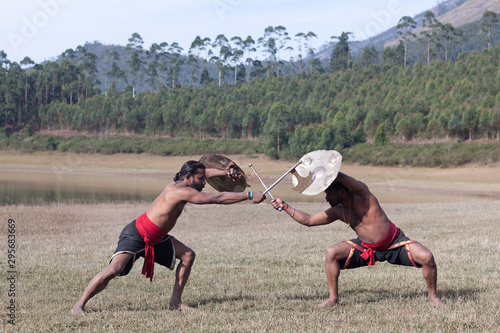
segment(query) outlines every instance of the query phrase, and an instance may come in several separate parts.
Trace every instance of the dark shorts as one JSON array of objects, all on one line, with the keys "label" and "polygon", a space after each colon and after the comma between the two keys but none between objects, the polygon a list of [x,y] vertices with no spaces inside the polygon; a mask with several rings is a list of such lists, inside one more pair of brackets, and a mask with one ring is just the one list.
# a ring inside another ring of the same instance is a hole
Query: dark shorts
[{"label": "dark shorts", "polygon": [[[120,235],[117,247],[110,261],[118,254],[123,253],[128,253],[134,255],[127,264],[125,268],[118,276],[124,276],[128,274],[133,266],[134,262],[140,257],[144,257],[145,251],[145,245],[146,245],[135,224],[135,220],[123,227]],[[170,235],[166,235],[161,242],[154,246],[155,262],[172,270],[175,268],[175,252]]]},{"label": "dark shorts", "polygon": [[[414,261],[411,252],[409,245],[411,243],[418,243],[406,237],[400,229],[399,236],[394,241],[389,249],[381,251],[374,251],[375,261],[380,261],[381,262],[386,261],[392,264],[407,266],[413,266],[418,268],[423,267]],[[363,242],[358,238],[345,242],[351,245],[351,249],[348,257],[344,260],[339,260],[340,267],[343,269],[350,269],[367,266],[368,262],[360,256],[364,248],[361,244]]]}]

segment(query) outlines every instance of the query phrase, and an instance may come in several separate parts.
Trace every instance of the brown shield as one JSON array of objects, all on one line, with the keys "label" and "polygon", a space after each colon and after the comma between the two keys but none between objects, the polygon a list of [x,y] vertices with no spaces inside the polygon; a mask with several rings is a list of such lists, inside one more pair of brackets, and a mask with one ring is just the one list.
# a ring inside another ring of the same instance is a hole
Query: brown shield
[{"label": "brown shield", "polygon": [[245,191],[247,187],[249,187],[246,180],[246,176],[243,170],[230,159],[224,156],[216,154],[206,154],[201,157],[199,161],[204,164],[206,168],[213,168],[221,170],[229,168],[235,168],[237,175],[237,179],[234,179],[228,176],[218,176],[206,179],[207,183],[213,187],[216,190],[220,192],[226,191],[229,192],[241,192]]}]

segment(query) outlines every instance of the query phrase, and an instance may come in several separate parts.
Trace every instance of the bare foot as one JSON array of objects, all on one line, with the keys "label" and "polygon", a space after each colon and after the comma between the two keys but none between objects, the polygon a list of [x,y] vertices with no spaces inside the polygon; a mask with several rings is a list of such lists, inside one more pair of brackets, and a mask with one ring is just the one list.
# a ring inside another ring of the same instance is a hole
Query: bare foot
[{"label": "bare foot", "polygon": [[85,313],[83,309],[80,305],[76,304],[75,305],[72,309],[71,312],[73,314],[78,314],[80,315]]},{"label": "bare foot", "polygon": [[171,310],[188,311],[194,311],[195,309],[186,305],[183,303],[176,304],[172,303],[170,303],[169,308]]},{"label": "bare foot", "polygon": [[333,301],[329,299],[318,305],[319,309],[320,308],[334,307],[339,306],[339,303],[337,299],[337,301]]},{"label": "bare foot", "polygon": [[446,308],[446,306],[437,296],[435,297],[429,298],[429,302],[433,304],[435,306],[437,306],[441,308]]}]

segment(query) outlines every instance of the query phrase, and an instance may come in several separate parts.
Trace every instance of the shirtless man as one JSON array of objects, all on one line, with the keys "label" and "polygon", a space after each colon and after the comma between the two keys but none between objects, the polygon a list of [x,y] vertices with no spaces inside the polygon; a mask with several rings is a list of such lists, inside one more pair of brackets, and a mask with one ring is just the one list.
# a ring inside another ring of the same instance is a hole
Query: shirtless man
[{"label": "shirtless man", "polygon": [[174,178],[174,182],[167,185],[161,194],[157,197],[144,214],[124,227],[120,235],[117,248],[108,266],[93,278],[71,311],[75,314],[83,314],[85,306],[88,300],[104,289],[110,280],[118,276],[127,275],[136,259],[140,256],[144,257],[143,273],[152,280],[153,274],[154,262],[173,270],[176,258],[180,259],[176,272],[175,282],[169,306],[170,310],[190,310],[190,307],[182,303],[181,296],[195,258],[195,252],[175,238],[167,234],[175,225],[186,203],[201,204],[230,204],[246,200],[251,200],[255,203],[260,203],[266,198],[262,192],[239,192],[201,193],[206,183],[206,178],[223,175],[227,175],[233,178],[237,176],[234,169],[223,170],[211,169],[206,169],[202,163],[195,161],[187,161]]},{"label": "shirtless man", "polygon": [[291,207],[278,197],[270,202],[275,209],[283,208],[295,221],[308,227],[328,224],[340,219],[354,230],[359,238],[334,244],[327,249],[325,266],[327,279],[329,287],[329,299],[318,306],[322,307],[334,306],[339,304],[338,289],[338,281],[341,269],[349,269],[375,264],[375,261],[387,261],[392,264],[421,267],[427,286],[429,301],[440,306],[445,306],[437,295],[437,268],[432,253],[425,247],[419,243],[408,239],[401,230],[394,226],[381,207],[377,199],[370,191],[366,184],[340,172],[334,182],[325,190],[326,200],[331,207],[324,211],[311,215]]}]

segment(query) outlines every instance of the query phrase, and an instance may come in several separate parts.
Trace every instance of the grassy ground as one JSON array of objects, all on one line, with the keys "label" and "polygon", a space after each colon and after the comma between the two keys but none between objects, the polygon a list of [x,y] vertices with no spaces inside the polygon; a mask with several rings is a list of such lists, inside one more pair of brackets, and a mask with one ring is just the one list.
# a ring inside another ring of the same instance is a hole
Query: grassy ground
[{"label": "grassy ground", "polygon": [[[167,309],[174,278],[174,273],[157,265],[152,283],[140,274],[142,260],[138,261],[129,275],[112,281],[106,290],[89,301],[85,316],[71,316],[70,310],[92,277],[107,265],[122,227],[144,211],[150,203],[81,205],[57,204],[45,206],[2,206],[0,212],[4,221],[0,249],[0,268],[2,311],[0,331],[4,332],[146,332],[359,332],[500,332],[500,284],[498,260],[500,253],[499,198],[474,196],[448,202],[415,202],[381,203],[389,216],[410,238],[420,241],[434,253],[439,270],[439,294],[448,307],[440,310],[428,304],[425,283],[420,269],[392,266],[383,262],[371,267],[342,272],[340,282],[341,307],[333,309],[319,309],[315,306],[327,298],[328,292],[324,270],[325,249],[333,243],[354,237],[354,233],[341,223],[308,229],[294,222],[286,215],[275,211],[266,203],[257,206],[246,202],[228,206],[187,206],[172,234],[196,251],[197,258],[182,300],[197,310],[192,313],[171,312]],[[405,191],[409,185],[400,185],[401,179],[412,185],[421,175],[425,182],[452,193],[477,191],[471,178],[464,179],[467,170],[453,169],[443,174],[433,170],[396,169],[388,170],[346,166],[356,174],[365,175],[367,183],[377,191],[385,186],[393,192]],[[8,297],[7,234],[7,219],[15,220],[16,264],[15,297]],[[102,168],[119,169],[119,163],[140,167],[138,160],[95,163],[88,159],[77,168]],[[16,303],[16,326],[8,323],[4,308],[12,298]],[[293,203],[298,208],[311,213],[325,209],[325,203]],[[262,172],[272,176],[288,168],[273,162]],[[39,162],[29,163],[21,156],[14,166],[35,167]],[[175,161],[172,167],[175,171],[181,165]],[[489,173],[498,174],[498,169],[492,168]]]},{"label": "grassy ground", "polygon": [[[433,251],[439,268],[439,294],[448,307],[443,310],[428,305],[422,270],[379,263],[373,267],[343,272],[340,279],[341,307],[334,309],[319,309],[315,307],[328,296],[323,264],[325,249],[334,242],[353,237],[352,231],[339,224],[309,229],[296,224],[288,217],[273,210],[267,205],[256,206],[248,203],[226,206],[201,207],[189,206],[172,233],[196,251],[197,259],[184,295],[184,301],[197,309],[194,313],[180,313],[167,310],[174,274],[166,269],[158,267],[152,284],[140,274],[141,259],[128,276],[113,280],[107,289],[89,302],[85,316],[70,315],[70,310],[92,277],[106,266],[123,225],[143,211],[147,205],[60,205],[27,207],[11,206],[0,208],[2,216],[16,220],[18,278],[16,282],[17,324],[13,327],[2,318],[2,331],[10,332],[55,331],[142,332],[146,331],[211,332],[329,332],[498,332],[500,325],[500,283],[497,258],[500,254],[498,219],[498,202],[486,201],[465,206],[457,203],[429,204],[391,204],[385,206],[388,214],[410,237],[420,241]],[[324,204],[296,204],[301,210],[314,211],[324,209]],[[6,261],[2,261],[2,281],[6,280]],[[8,286],[3,282],[3,300]],[[6,254],[5,240],[0,253]]]}]

